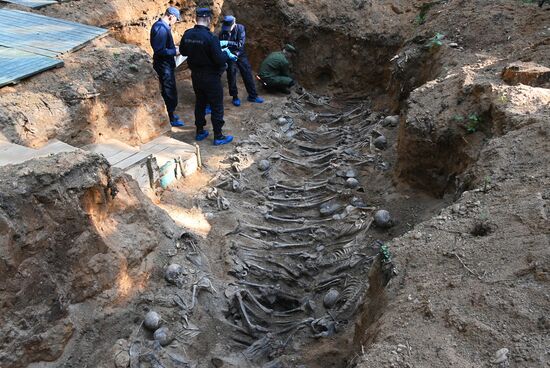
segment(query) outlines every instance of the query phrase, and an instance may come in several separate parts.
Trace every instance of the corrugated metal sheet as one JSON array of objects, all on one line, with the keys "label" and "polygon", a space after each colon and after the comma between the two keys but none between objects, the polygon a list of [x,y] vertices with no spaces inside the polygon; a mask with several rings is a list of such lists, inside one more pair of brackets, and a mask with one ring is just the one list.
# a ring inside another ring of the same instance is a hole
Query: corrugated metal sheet
[{"label": "corrugated metal sheet", "polygon": [[63,61],[58,59],[44,56],[16,49],[3,47],[0,46],[0,87],[5,85],[17,83],[20,80],[49,69],[64,65]]},{"label": "corrugated metal sheet", "polygon": [[57,58],[60,54],[76,50],[82,47],[90,41],[107,33],[106,29],[81,24],[12,9],[0,9],[0,87],[4,85],[17,82],[22,79],[57,66],[63,65],[62,61]]},{"label": "corrugated metal sheet", "polygon": [[54,53],[60,54],[78,49],[88,42],[107,33],[107,30],[100,28],[26,12],[16,10],[0,9],[0,45],[10,47],[22,49],[29,51],[36,49],[32,52],[49,54]]},{"label": "corrugated metal sheet", "polygon": [[59,2],[56,0],[1,0],[1,2],[4,2],[16,4],[36,9],[41,7],[53,4],[57,4]]}]

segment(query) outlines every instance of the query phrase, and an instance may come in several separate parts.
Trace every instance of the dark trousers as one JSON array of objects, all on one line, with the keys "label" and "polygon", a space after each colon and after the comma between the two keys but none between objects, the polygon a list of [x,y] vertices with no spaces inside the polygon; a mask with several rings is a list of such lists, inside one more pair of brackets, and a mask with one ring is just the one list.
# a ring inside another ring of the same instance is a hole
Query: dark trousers
[{"label": "dark trousers", "polygon": [[205,113],[206,105],[210,105],[212,111],[211,116],[214,134],[214,138],[222,137],[222,128],[224,124],[223,88],[220,74],[209,72],[204,72],[192,71],[192,83],[196,99],[195,108],[195,124],[198,132],[201,132],[206,124]]},{"label": "dark trousers", "polygon": [[168,61],[159,61],[155,60],[153,64],[154,69],[158,75],[159,80],[161,89],[161,93],[164,100],[169,117],[170,121],[174,121],[174,112],[176,108],[178,103],[178,99],[174,66]]},{"label": "dark trousers", "polygon": [[293,86],[295,82],[292,78],[285,76],[275,76],[277,77],[266,78],[262,78],[262,81],[266,84],[266,88],[270,91],[283,91],[283,92],[287,91],[289,87]]},{"label": "dark trousers", "polygon": [[237,61],[233,62],[229,62],[227,73],[227,78],[229,90],[229,94],[234,98],[238,98],[237,78],[237,69],[241,75],[247,91],[250,97],[255,98],[258,96],[256,89],[255,82],[253,76],[252,69],[249,61],[246,55],[241,55]]}]

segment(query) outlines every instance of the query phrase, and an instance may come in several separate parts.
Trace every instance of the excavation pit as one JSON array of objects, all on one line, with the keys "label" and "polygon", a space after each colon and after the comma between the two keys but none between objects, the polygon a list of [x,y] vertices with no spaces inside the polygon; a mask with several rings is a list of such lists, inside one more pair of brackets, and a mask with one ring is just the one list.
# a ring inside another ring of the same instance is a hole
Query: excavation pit
[{"label": "excavation pit", "polygon": [[[226,128],[238,138],[233,145],[215,148],[202,141],[203,169],[169,189],[144,196],[136,182],[110,168],[106,161],[76,151],[1,170],[0,240],[5,241],[0,271],[9,277],[0,282],[4,320],[0,335],[10,337],[0,352],[0,366],[13,367],[260,367],[483,366],[490,364],[495,352],[506,346],[519,368],[535,366],[544,357],[540,318],[548,313],[544,286],[548,279],[548,252],[545,240],[548,201],[545,153],[549,96],[543,78],[536,83],[501,83],[502,58],[523,57],[543,66],[547,44],[539,31],[527,34],[512,27],[542,25],[548,17],[523,4],[474,1],[464,3],[438,2],[421,14],[412,2],[345,1],[341,3],[284,1],[270,4],[237,0],[214,3],[215,12],[232,13],[247,26],[249,55],[255,69],[264,56],[288,41],[300,50],[293,66],[301,86],[288,97],[261,92],[266,104],[233,107],[226,98]],[[2,132],[11,140],[36,147],[58,134],[79,147],[112,137],[140,145],[162,133],[156,117],[164,113],[156,88],[156,80],[145,53],[107,38],[65,60],[67,68],[0,93]],[[88,1],[90,24],[112,28],[117,39],[134,42],[147,49],[148,28],[163,7],[158,2],[122,3],[114,0],[104,9]],[[183,119],[191,122],[193,97],[188,71],[177,73]],[[495,35],[479,26],[508,19],[517,5],[519,21]],[[143,329],[143,317],[153,309],[163,317],[155,332]],[[67,2],[40,11],[47,14],[79,17]],[[170,138],[193,142],[193,126],[169,132]],[[374,216],[380,208],[392,214],[391,226],[374,226]],[[174,28],[178,36],[189,24],[195,4],[185,4],[185,21]],[[176,279],[165,276],[168,265],[179,265]],[[530,48],[514,39],[516,33],[527,36]],[[504,195],[515,205],[514,211],[502,204]],[[492,54],[501,45],[512,46],[502,54]],[[20,115],[18,103],[30,112]],[[82,86],[66,83],[78,79]],[[465,28],[460,19],[472,21]]]}]

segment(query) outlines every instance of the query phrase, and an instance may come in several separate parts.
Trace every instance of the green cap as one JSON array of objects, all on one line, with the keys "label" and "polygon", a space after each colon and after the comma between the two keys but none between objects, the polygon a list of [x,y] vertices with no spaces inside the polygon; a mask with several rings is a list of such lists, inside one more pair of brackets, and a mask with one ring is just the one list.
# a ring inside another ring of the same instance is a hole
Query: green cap
[{"label": "green cap", "polygon": [[285,48],[283,49],[291,53],[297,53],[297,52],[296,48],[292,45],[291,44],[287,44],[283,47]]}]

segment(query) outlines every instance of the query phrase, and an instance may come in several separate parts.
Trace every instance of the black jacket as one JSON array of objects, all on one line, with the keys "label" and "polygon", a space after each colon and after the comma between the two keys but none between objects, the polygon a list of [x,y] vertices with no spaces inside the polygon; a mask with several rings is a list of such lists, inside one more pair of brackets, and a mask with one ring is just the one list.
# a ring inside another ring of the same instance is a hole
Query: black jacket
[{"label": "black jacket", "polygon": [[230,60],[226,53],[222,51],[218,37],[211,32],[206,26],[196,25],[195,27],[186,31],[183,36],[180,45],[180,54],[188,57],[187,62],[192,72],[198,72],[215,73],[221,75],[226,68],[226,63]]}]

